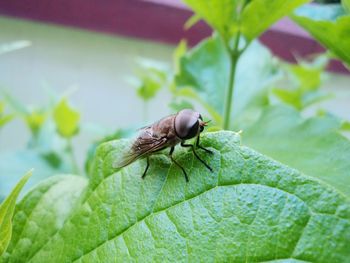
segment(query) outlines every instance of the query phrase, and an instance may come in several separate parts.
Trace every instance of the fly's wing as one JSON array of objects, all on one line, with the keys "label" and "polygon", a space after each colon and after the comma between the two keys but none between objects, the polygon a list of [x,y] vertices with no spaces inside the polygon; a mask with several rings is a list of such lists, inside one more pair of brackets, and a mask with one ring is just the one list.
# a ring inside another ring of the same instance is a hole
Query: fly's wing
[{"label": "fly's wing", "polygon": [[136,160],[145,156],[149,154],[160,150],[166,147],[167,139],[165,136],[160,137],[160,136],[153,135],[151,127],[148,127],[142,131],[139,136],[134,142],[130,149],[123,155],[121,159],[117,160],[113,165],[114,168],[120,168],[126,166],[130,164]]}]

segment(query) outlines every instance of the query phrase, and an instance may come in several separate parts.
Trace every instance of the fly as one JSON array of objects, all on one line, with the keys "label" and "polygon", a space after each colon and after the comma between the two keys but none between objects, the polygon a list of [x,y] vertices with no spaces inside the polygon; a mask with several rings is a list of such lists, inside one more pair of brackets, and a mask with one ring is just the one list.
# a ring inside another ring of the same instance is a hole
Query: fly
[{"label": "fly", "polygon": [[[147,126],[141,129],[140,133],[133,143],[127,154],[113,164],[114,168],[121,168],[126,166],[141,158],[146,158],[147,164],[142,176],[144,180],[150,165],[150,161],[149,159],[150,155],[170,147],[169,155],[171,160],[181,169],[187,182],[189,181],[188,176],[185,170],[172,156],[176,145],[180,143],[181,147],[190,147],[195,156],[208,170],[213,171],[211,167],[203,160],[198,155],[195,149],[195,146],[198,148],[203,150],[208,153],[212,154],[213,152],[205,148],[200,145],[200,134],[204,129],[208,122],[203,121],[202,116],[197,112],[190,109],[183,109],[177,113],[163,118],[149,126]],[[195,145],[184,143],[189,139],[196,138],[196,142]]]}]

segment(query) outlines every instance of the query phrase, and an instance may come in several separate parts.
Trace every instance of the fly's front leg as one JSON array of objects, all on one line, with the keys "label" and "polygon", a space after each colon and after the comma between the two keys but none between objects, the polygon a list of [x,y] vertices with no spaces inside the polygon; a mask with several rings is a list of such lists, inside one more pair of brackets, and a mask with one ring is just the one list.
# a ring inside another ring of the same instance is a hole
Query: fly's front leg
[{"label": "fly's front leg", "polygon": [[199,144],[200,140],[200,136],[198,134],[196,142],[196,147],[201,149],[210,154],[212,154],[214,153],[210,150],[203,147]]},{"label": "fly's front leg", "polygon": [[194,145],[190,144],[186,144],[183,142],[181,142],[181,146],[184,147],[191,147],[193,152],[195,156],[202,164],[206,166],[206,168],[210,170],[212,172],[213,172],[212,168],[203,160],[199,157],[194,148]]},{"label": "fly's front leg", "polygon": [[145,169],[141,178],[144,179],[148,170],[149,166],[150,166],[149,157],[147,157],[146,160],[147,160],[147,164]]},{"label": "fly's front leg", "polygon": [[171,148],[169,154],[170,157],[172,161],[173,162],[182,170],[185,177],[186,182],[189,182],[189,180],[186,172],[184,168],[174,159],[172,155],[174,150],[174,146],[172,147]]}]

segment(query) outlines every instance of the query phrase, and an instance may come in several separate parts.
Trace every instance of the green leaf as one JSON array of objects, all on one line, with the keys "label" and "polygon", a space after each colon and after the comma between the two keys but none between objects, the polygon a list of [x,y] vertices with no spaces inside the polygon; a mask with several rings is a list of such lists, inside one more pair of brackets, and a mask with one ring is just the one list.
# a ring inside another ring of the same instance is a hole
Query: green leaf
[{"label": "green leaf", "polygon": [[144,100],[147,101],[155,97],[158,92],[165,84],[166,78],[166,74],[162,71],[155,69],[151,68],[153,69],[148,69],[146,73],[143,74],[140,78],[140,84],[137,91],[137,95]]},{"label": "green leaf", "polygon": [[4,113],[5,103],[2,101],[0,101],[0,115]]},{"label": "green leaf", "polygon": [[45,110],[39,110],[35,109],[26,114],[25,116],[25,120],[32,133],[35,135],[37,135],[40,130],[40,129],[47,118],[48,112],[43,111]]},{"label": "green leaf", "polygon": [[186,53],[188,49],[186,40],[181,40],[180,42],[173,53],[174,69],[176,75],[180,70],[180,63],[181,59]]},{"label": "green leaf", "polygon": [[0,93],[7,105],[17,114],[23,116],[29,114],[29,110],[27,108],[23,103],[13,96],[7,91],[6,90],[2,90],[1,93]]},{"label": "green leaf", "polygon": [[186,23],[192,25],[194,21],[197,21],[199,17],[203,19],[213,28],[218,31],[221,36],[228,42],[233,35],[239,30],[242,32],[249,42],[253,40],[270,27],[274,23],[284,16],[287,15],[300,5],[308,2],[308,0],[256,0],[252,1],[248,0],[184,0],[195,12],[195,18]]},{"label": "green leaf", "polygon": [[193,15],[186,21],[184,25],[184,29],[187,30],[194,26],[200,19],[201,21],[201,17],[199,15],[195,14]]},{"label": "green leaf", "polygon": [[299,8],[292,17],[294,21],[295,21],[312,35],[312,36],[344,62],[350,65],[350,15],[344,15],[344,12],[340,5],[336,5],[329,7],[311,5]]},{"label": "green leaf", "polygon": [[[87,180],[84,177],[69,175],[63,176],[53,176],[38,185],[24,197],[22,201],[16,206],[16,213],[13,219],[13,237],[6,253],[3,257],[4,261],[17,262],[26,262],[28,258],[32,256],[36,251],[41,249],[51,237],[58,231],[73,212],[75,207],[78,206],[81,201],[82,194],[87,184]],[[39,222],[45,222],[45,224],[35,225]]]},{"label": "green leaf", "polygon": [[228,40],[237,30],[238,27],[239,15],[245,1],[245,0],[219,0],[184,0],[184,2],[192,8],[196,14],[197,19],[199,17],[203,19],[213,28],[218,31],[221,36]]},{"label": "green leaf", "polygon": [[344,137],[338,132],[341,127],[341,122],[330,116],[323,116],[306,119],[301,118],[298,112],[291,108],[286,106],[273,106],[265,109],[258,121],[243,131],[243,143],[285,164],[295,168],[304,173],[326,182],[345,194],[350,198],[350,178],[349,174],[350,166],[350,141]]},{"label": "green leaf", "polygon": [[4,91],[3,90],[2,95],[7,103],[12,109],[16,114],[23,118],[31,132],[32,132],[32,135],[37,136],[40,131],[41,128],[46,120],[51,109],[43,108],[29,107],[21,102],[16,98],[9,93],[9,92]]},{"label": "green leaf", "polygon": [[[217,36],[207,39],[191,50],[181,59],[180,70],[175,79],[177,85],[176,89],[180,91],[190,87],[200,98],[203,101],[213,109],[217,115],[222,115],[224,110],[224,105],[223,101],[227,85],[229,72],[229,58],[222,42]],[[270,52],[263,46],[257,42],[253,42],[243,54],[240,59],[237,66],[235,88],[233,107],[233,116],[236,123],[243,123],[250,118],[250,114],[261,109],[262,106],[267,104],[267,89],[279,76],[274,60]],[[240,121],[235,119],[240,117]],[[213,115],[213,119],[216,119]],[[220,125],[220,123],[215,124]]]},{"label": "green leaf", "polygon": [[[350,205],[348,200],[333,189],[301,174],[297,171],[280,164],[240,144],[240,138],[231,132],[204,133],[201,141],[203,146],[209,147],[215,154],[210,155],[198,150],[201,157],[210,164],[214,172],[208,171],[193,155],[191,151],[176,149],[174,158],[189,172],[190,182],[186,183],[181,170],[175,165],[170,165],[170,160],[164,155],[152,156],[150,169],[145,179],[140,178],[146,164],[144,159],[119,170],[112,169],[112,163],[119,158],[124,147],[130,146],[130,141],[125,140],[109,142],[101,145],[97,151],[91,180],[83,202],[74,208],[74,212],[57,231],[43,242],[40,236],[39,242],[46,243],[33,253],[30,246],[22,246],[12,252],[5,262],[23,255],[26,262],[236,262],[256,262],[281,260],[281,262],[347,262],[350,256],[349,246],[350,240]],[[35,217],[27,227],[50,229],[52,222],[48,222],[42,217]],[[28,236],[20,234],[16,239],[25,242]],[[40,210],[42,202],[38,202],[36,210]],[[29,230],[30,241],[34,240]]]},{"label": "green leaf", "polygon": [[16,201],[21,190],[25,184],[32,174],[32,171],[28,171],[17,184],[10,194],[0,206],[0,256],[5,252],[11,239],[12,235],[12,220],[15,208],[16,202]]},{"label": "green leaf", "polygon": [[159,61],[139,58],[138,62],[140,65],[136,74],[138,79],[131,79],[133,85],[137,86],[137,94],[142,100],[147,101],[155,97],[162,87],[167,86],[167,78],[168,68],[166,64]]},{"label": "green leaf", "polygon": [[4,114],[5,110],[5,103],[2,101],[0,101],[0,128],[3,127],[3,126],[14,118],[14,115],[12,114]]},{"label": "green leaf", "polygon": [[323,60],[322,56],[315,60],[316,65],[302,63],[295,65],[290,65],[286,64],[284,68],[287,75],[286,81],[284,83],[284,87],[280,88],[273,88],[271,93],[279,98],[279,100],[294,107],[300,111],[313,104],[329,98],[331,97],[331,94],[327,93],[320,89],[322,82],[323,72],[326,65],[327,60],[322,61],[319,63],[320,60]]},{"label": "green leaf", "polygon": [[54,109],[54,113],[53,117],[56,124],[58,133],[62,136],[68,138],[72,137],[73,136],[78,132],[79,126],[79,122],[80,116],[79,112],[72,108],[68,103],[67,99],[63,98],[55,107]]},{"label": "green leaf", "polygon": [[345,131],[350,131],[350,121],[343,121],[341,125],[341,129]]},{"label": "green leaf", "polygon": [[350,11],[350,0],[342,0],[341,2],[343,7],[349,15]]},{"label": "green leaf", "polygon": [[242,17],[241,28],[243,35],[250,41],[257,37],[265,31],[273,24],[283,17],[287,15],[293,11],[297,7],[310,1],[308,0],[267,0],[252,0],[246,7],[243,11]]}]

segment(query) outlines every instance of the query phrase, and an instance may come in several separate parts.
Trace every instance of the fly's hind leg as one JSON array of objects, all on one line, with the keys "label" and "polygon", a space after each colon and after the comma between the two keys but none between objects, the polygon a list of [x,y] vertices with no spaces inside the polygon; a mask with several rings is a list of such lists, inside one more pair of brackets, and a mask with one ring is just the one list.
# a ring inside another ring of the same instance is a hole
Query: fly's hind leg
[{"label": "fly's hind leg", "polygon": [[144,179],[146,175],[150,165],[149,158],[148,156],[146,159],[147,160],[147,164],[145,169],[141,178]]},{"label": "fly's hind leg", "polygon": [[170,157],[172,161],[173,162],[181,169],[185,177],[186,182],[189,182],[189,180],[186,172],[184,168],[174,159],[172,155],[174,150],[174,146],[172,147],[171,148],[169,154]]}]

